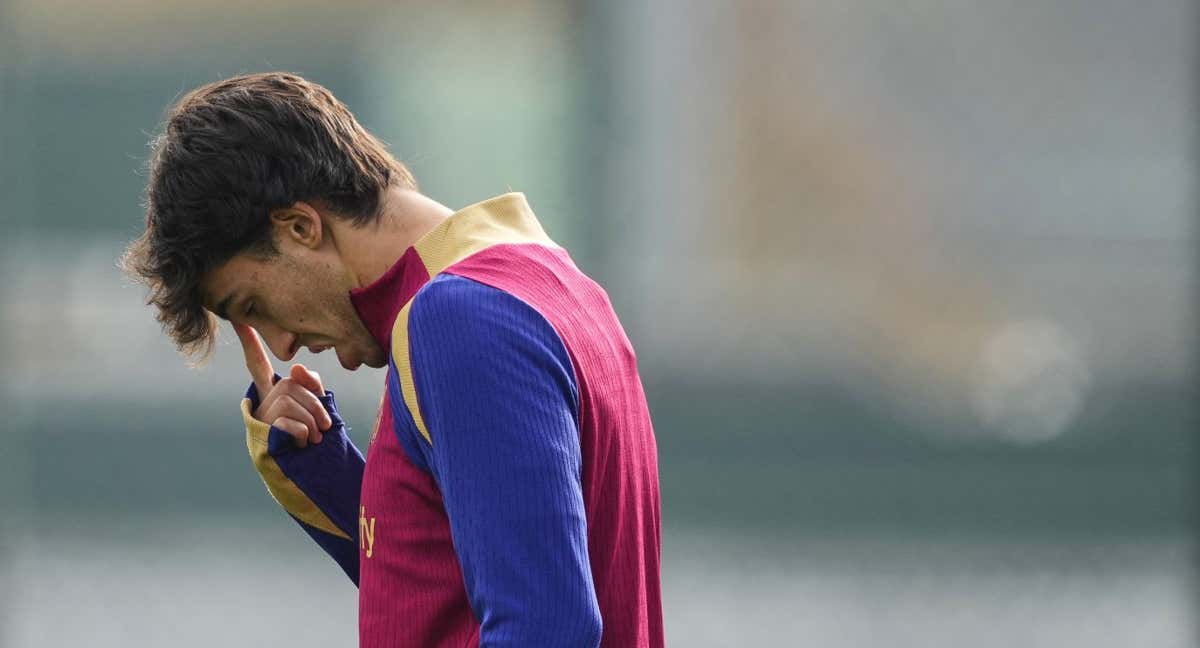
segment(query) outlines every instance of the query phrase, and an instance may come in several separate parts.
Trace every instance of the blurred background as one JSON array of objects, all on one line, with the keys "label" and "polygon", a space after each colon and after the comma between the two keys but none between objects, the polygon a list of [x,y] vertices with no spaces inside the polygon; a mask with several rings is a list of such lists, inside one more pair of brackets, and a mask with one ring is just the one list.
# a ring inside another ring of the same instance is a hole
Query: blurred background
[{"label": "blurred background", "polygon": [[[454,3],[0,0],[0,395],[5,419],[0,450],[0,644],[10,646],[354,645],[357,595],[350,582],[271,501],[247,460],[237,405],[248,378],[229,330],[212,364],[194,371],[176,354],[114,259],[141,228],[146,145],[169,104],[187,89],[237,73],[286,68],[329,87],[412,168],[426,193],[455,209],[512,189],[525,192],[544,225],[608,291],[637,349],[658,435],[664,513],[663,572],[669,646],[1197,646],[1197,497],[1193,214],[1196,200],[1195,13],[1187,0],[743,2],[667,1]],[[328,360],[304,356],[334,389],[361,446],[374,419],[384,373],[365,369],[349,375]]]}]

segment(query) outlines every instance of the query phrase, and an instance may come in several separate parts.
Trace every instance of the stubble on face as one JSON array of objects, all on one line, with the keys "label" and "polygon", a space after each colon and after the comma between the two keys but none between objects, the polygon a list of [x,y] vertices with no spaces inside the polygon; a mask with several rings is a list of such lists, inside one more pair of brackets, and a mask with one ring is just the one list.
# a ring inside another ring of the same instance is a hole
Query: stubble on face
[{"label": "stubble on face", "polygon": [[[343,367],[351,371],[362,364],[377,368],[387,365],[387,355],[365,327],[350,299],[348,279],[328,261],[317,257],[294,256],[285,251],[266,258],[247,254],[236,257],[212,273],[206,282],[208,294],[214,303],[226,296],[242,296],[231,303],[228,315],[232,321],[249,324],[263,333],[283,331],[296,336],[291,344],[312,349],[334,348]],[[248,317],[241,314],[248,303],[253,303],[255,313]]]},{"label": "stubble on face", "polygon": [[386,354],[366,328],[351,301],[345,277],[326,262],[318,260],[308,262],[289,257],[281,259],[285,277],[291,277],[288,293],[291,298],[287,309],[296,325],[295,332],[300,335],[301,345],[333,345],[343,367],[353,371],[361,364],[376,368],[387,365]]}]

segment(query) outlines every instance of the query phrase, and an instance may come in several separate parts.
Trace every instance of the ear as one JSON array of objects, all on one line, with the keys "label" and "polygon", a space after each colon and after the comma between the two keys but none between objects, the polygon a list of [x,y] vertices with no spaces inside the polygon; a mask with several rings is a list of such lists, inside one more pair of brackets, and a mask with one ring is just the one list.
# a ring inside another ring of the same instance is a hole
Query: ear
[{"label": "ear", "polygon": [[310,204],[302,201],[297,201],[288,207],[277,209],[270,212],[270,218],[275,234],[276,241],[290,241],[310,249],[317,249],[321,245],[323,234],[323,225],[320,213]]}]

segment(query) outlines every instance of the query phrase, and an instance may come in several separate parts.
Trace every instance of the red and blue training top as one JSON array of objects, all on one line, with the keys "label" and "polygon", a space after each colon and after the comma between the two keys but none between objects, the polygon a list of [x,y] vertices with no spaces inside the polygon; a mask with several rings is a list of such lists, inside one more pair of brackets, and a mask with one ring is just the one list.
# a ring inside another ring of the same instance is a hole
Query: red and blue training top
[{"label": "red and blue training top", "polygon": [[332,556],[360,588],[360,644],[365,647],[496,646],[600,646],[623,648],[663,646],[660,580],[660,501],[655,438],[633,350],[604,292],[545,233],[521,193],[510,193],[461,209],[415,243],[377,282],[351,292],[351,300],[371,334],[390,351],[385,393],[365,460],[348,438],[331,391],[321,398],[335,423],[320,444],[298,449],[286,434],[250,417],[259,399],[252,385],[242,406],[251,458],[271,493],[284,509]]}]

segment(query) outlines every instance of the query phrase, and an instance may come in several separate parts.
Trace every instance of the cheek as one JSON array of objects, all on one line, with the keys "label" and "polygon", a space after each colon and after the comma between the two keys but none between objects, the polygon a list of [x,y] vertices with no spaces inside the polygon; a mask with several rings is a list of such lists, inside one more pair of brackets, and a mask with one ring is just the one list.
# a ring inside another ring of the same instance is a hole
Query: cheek
[{"label": "cheek", "polygon": [[265,308],[264,317],[278,326],[295,333],[312,332],[315,327],[319,327],[322,310],[318,303],[314,302],[311,294],[287,292],[280,290],[272,294],[273,299]]},{"label": "cheek", "polygon": [[290,324],[294,332],[311,334],[337,342],[358,344],[354,331],[360,320],[350,301],[348,290],[339,284],[336,277],[330,275],[321,267],[308,267],[304,273],[305,279],[298,285],[293,281],[287,291],[279,291],[278,317]]},{"label": "cheek", "polygon": [[347,294],[335,293],[328,293],[318,296],[314,295],[313,303],[310,304],[310,309],[306,314],[306,318],[312,326],[321,328],[323,333],[339,339],[353,338],[354,327],[359,321],[358,316],[351,303]]}]

